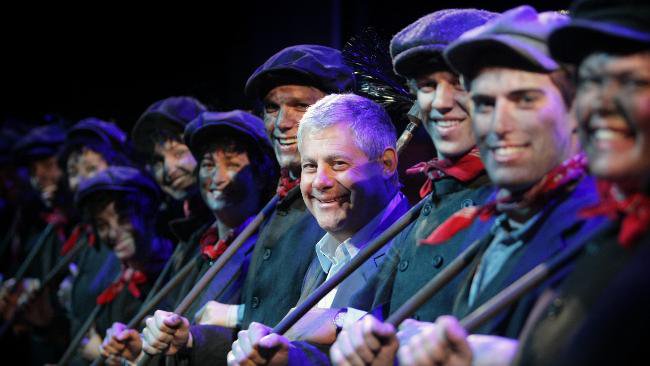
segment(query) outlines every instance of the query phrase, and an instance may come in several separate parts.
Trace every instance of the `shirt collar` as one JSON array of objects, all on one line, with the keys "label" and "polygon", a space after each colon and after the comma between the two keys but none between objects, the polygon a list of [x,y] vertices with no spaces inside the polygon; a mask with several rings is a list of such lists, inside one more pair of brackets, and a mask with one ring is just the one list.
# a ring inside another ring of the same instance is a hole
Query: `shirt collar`
[{"label": "shirt collar", "polygon": [[496,236],[499,234],[503,236],[502,241],[507,244],[510,243],[514,243],[524,239],[525,236],[527,235],[537,222],[541,216],[541,212],[538,212],[526,221],[522,223],[517,223],[508,219],[507,215],[503,213],[496,218],[491,230],[492,234]]},{"label": "shirt collar", "polygon": [[372,235],[379,225],[385,221],[402,201],[406,199],[402,192],[398,191],[385,208],[381,211],[360,230],[340,244],[331,234],[326,233],[320,241],[315,246],[317,257],[324,272],[328,273],[333,264],[337,264],[343,261],[349,262],[371,239],[373,239]]}]

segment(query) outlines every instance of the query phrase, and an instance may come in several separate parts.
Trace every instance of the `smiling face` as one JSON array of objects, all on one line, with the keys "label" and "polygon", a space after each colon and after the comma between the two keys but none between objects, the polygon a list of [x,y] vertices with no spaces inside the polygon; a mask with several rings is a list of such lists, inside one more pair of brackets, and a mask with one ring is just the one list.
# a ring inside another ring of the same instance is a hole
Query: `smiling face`
[{"label": "smiling face", "polygon": [[158,184],[165,193],[177,200],[181,200],[186,198],[191,187],[196,182],[196,178],[193,173],[197,163],[188,147],[182,143],[168,138],[164,143],[156,143],[154,147],[154,162],[152,166],[153,174]]},{"label": "smiling face", "polygon": [[471,120],[468,110],[468,94],[461,85],[457,76],[449,71],[435,71],[437,72],[426,73],[408,82],[416,90],[418,103],[423,115],[426,119],[424,126],[431,138],[436,148],[439,158],[453,158],[461,156],[468,152],[476,144],[471,124]]},{"label": "smiling face", "polygon": [[298,152],[296,136],[298,128],[298,124],[308,107],[326,95],[317,88],[312,87],[295,85],[283,85],[274,88],[264,97],[264,122],[273,143],[274,151],[281,168],[287,168],[295,172],[299,172],[300,162],[300,156]]},{"label": "smiling face", "polygon": [[480,152],[490,178],[497,186],[515,191],[524,190],[536,183],[553,168],[571,156],[577,150],[572,133],[575,123],[569,116],[560,92],[550,79],[549,75],[505,68],[489,68],[481,71],[471,83],[472,115],[474,128]]},{"label": "smiling face", "polygon": [[260,201],[260,191],[256,184],[247,152],[239,152],[234,149],[217,148],[210,148],[202,157],[199,168],[199,182],[200,190],[203,200],[211,211],[216,213],[223,210],[248,211],[255,210]]},{"label": "smiling face", "polygon": [[592,54],[583,61],[579,69],[579,80],[576,101],[576,110],[582,140],[589,158],[590,169],[593,174],[599,177],[625,184],[636,183],[641,190],[650,184],[650,52],[619,56],[601,53]]},{"label": "smiling face", "polygon": [[101,154],[87,148],[82,148],[82,150],[71,153],[66,164],[69,188],[72,192],[76,191],[79,185],[83,180],[87,179],[108,168],[108,164]]},{"label": "smiling face", "polygon": [[135,231],[131,222],[131,218],[125,214],[119,214],[115,208],[115,202],[111,202],[95,215],[94,220],[97,232],[99,237],[102,242],[107,244],[111,248],[118,259],[124,262],[134,257],[136,250],[135,235]]},{"label": "smiling face", "polygon": [[[318,131],[307,131],[301,142],[302,169],[300,186],[303,198],[309,211],[313,214],[320,226],[338,240],[342,241],[350,237],[371,220],[383,207],[387,200],[387,194],[396,164],[394,150],[388,149],[382,158],[370,161],[364,152],[358,148],[352,136],[352,132],[347,125],[338,123]],[[389,167],[385,170],[381,160],[386,160],[387,153],[392,160]]]}]

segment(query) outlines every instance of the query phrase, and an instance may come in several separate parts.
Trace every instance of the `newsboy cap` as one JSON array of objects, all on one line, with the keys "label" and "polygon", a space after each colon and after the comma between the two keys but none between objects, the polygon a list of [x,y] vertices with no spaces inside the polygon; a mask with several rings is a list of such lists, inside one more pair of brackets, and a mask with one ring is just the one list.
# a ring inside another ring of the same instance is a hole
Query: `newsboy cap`
[{"label": "newsboy cap", "polygon": [[141,153],[150,154],[153,149],[153,143],[151,136],[155,131],[166,130],[175,133],[182,134],[186,125],[201,113],[207,110],[203,104],[194,98],[187,96],[174,96],[158,101],[150,105],[134,125],[131,135],[135,149]]},{"label": "newsboy cap", "polygon": [[127,151],[126,145],[127,141],[127,137],[126,133],[113,123],[107,122],[95,117],[89,117],[78,122],[68,130],[63,146],[59,154],[59,159],[64,162],[66,161],[71,152],[86,143],[92,143],[105,145],[119,154],[126,155]]},{"label": "newsboy cap", "polygon": [[16,163],[23,164],[39,159],[56,155],[65,138],[66,131],[58,125],[52,124],[35,128],[18,140],[13,147],[13,156]]},{"label": "newsboy cap", "polygon": [[338,93],[346,91],[351,91],[354,87],[354,77],[352,69],[345,64],[342,54],[339,50],[325,46],[304,44],[306,45],[297,45],[285,48],[272,56],[250,76],[245,85],[245,93],[249,98],[261,99],[271,90],[277,86],[290,84],[312,86],[317,88],[326,93]]},{"label": "newsboy cap", "polygon": [[203,113],[186,126],[184,133],[184,141],[198,161],[201,157],[199,155],[204,147],[217,137],[226,134],[237,134],[242,135],[269,155],[274,157],[272,144],[266,132],[264,123],[260,118],[241,110],[234,110],[226,112],[205,112]]},{"label": "newsboy cap", "polygon": [[558,60],[564,62],[578,64],[591,53],[598,51],[620,54],[628,54],[650,49],[650,3],[646,0],[579,0],[573,3],[570,13],[571,21],[567,24],[553,31],[549,38],[549,47],[552,55]]},{"label": "newsboy cap", "polygon": [[532,7],[525,5],[507,11],[481,26],[464,33],[444,51],[444,55],[451,67],[459,73],[471,79],[480,68],[487,66],[502,66],[536,72],[548,73],[558,69],[560,65],[550,56],[546,41],[552,30],[568,22],[568,17],[557,12],[549,12],[539,13]]},{"label": "newsboy cap", "polygon": [[74,197],[75,204],[79,207],[85,204],[86,198],[99,192],[117,192],[145,194],[154,200],[156,200],[161,196],[157,185],[151,177],[140,170],[132,167],[118,166],[111,166],[106,169],[89,178],[82,181]]},{"label": "newsboy cap", "polygon": [[495,17],[498,13],[475,9],[445,9],[424,16],[400,31],[393,37],[390,43],[390,53],[392,57],[394,72],[408,78],[416,77],[424,69],[444,69],[448,67],[442,55],[443,50],[452,42],[456,40],[460,35],[469,30],[482,25],[487,21]]}]

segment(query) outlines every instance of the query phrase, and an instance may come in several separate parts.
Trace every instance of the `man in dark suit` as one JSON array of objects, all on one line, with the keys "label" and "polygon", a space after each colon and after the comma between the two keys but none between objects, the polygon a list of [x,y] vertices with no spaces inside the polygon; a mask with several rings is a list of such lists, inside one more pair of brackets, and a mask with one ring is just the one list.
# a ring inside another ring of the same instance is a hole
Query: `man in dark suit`
[{"label": "man in dark suit", "polygon": [[[420,320],[433,321],[440,315],[451,314],[461,317],[469,313],[536,265],[566,248],[578,243],[593,230],[598,222],[579,219],[576,212],[597,200],[594,183],[585,177],[584,158],[580,155],[574,128],[575,122],[568,117],[572,99],[568,76],[544,49],[544,39],[553,27],[567,20],[556,14],[538,15],[531,7],[520,7],[497,17],[461,36],[445,50],[449,64],[462,76],[470,97],[472,123],[483,162],[490,178],[497,188],[490,200],[480,208],[467,208],[452,216],[425,239],[424,244],[438,244],[441,252],[449,251],[452,258],[478,239],[481,250],[467,268],[416,312]],[[392,362],[399,343],[404,343],[426,323],[413,320],[404,323],[404,331],[396,338],[393,327],[377,322],[368,316],[350,329],[342,331],[331,353],[332,361],[356,364],[372,361]],[[517,336],[538,293],[534,293],[511,306],[481,328],[480,333]],[[417,288],[402,296],[405,302]],[[394,287],[393,292],[400,292],[403,287]],[[520,38],[531,40],[519,43]],[[408,353],[404,361],[410,362]]]},{"label": "man in dark suit", "polygon": [[[311,265],[304,283],[304,291],[309,293],[314,286],[331,277],[347,264],[364,246],[381,233],[406,211],[408,204],[398,188],[397,159],[395,148],[395,130],[386,112],[372,101],[352,94],[329,95],[309,108],[301,121],[298,133],[298,146],[301,157],[302,167],[300,187],[306,206],[327,233],[315,246],[317,256]],[[248,329],[239,333],[228,356],[228,364],[302,364],[312,362],[320,362],[328,357],[312,346],[301,342],[290,342],[289,338],[271,333],[271,327],[258,323],[251,323]],[[317,303],[313,310],[287,333],[295,340],[311,336],[313,330],[321,327],[334,328],[332,321],[321,323],[321,319],[340,318],[324,316],[332,306],[338,307],[347,306],[352,294],[366,284],[367,280],[377,269],[383,255],[378,253]],[[356,317],[355,313],[344,313],[342,317]],[[262,356],[263,351],[268,351],[267,355]]]},{"label": "man in dark suit", "polygon": [[302,201],[298,185],[301,167],[296,138],[298,123],[307,107],[329,93],[341,92],[353,89],[354,79],[351,69],[345,65],[340,51],[328,47],[313,45],[296,45],[282,50],[272,56],[251,75],[245,87],[246,95],[264,105],[263,116],[267,131],[271,139],[282,174],[278,190],[281,199],[275,210],[261,228],[253,252],[249,270],[242,289],[242,301],[240,305],[230,305],[211,300],[197,313],[195,326],[190,328],[193,340],[191,347],[185,347],[176,356],[177,361],[196,363],[225,363],[225,358],[238,328],[246,328],[251,321],[274,325],[296,304],[301,293],[301,287],[294,279],[302,280],[314,256],[314,244],[325,234]]}]

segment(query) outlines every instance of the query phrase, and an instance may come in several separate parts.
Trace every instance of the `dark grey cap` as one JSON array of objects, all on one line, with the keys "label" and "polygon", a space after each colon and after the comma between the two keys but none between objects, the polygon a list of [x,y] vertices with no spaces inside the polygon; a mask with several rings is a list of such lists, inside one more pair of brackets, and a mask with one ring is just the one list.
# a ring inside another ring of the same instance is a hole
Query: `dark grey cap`
[{"label": "dark grey cap", "polygon": [[559,65],[550,55],[546,42],[549,34],[556,28],[569,22],[568,17],[557,12],[549,12],[539,13],[532,7],[525,5],[510,10],[479,27],[471,30],[462,35],[445,50],[444,55],[450,66],[460,74],[471,77],[482,68],[488,66],[501,66],[537,72],[551,72],[558,69]]},{"label": "dark grey cap", "polygon": [[138,169],[130,167],[118,166],[111,166],[92,177],[82,181],[75,195],[75,204],[79,206],[84,204],[84,200],[91,195],[98,192],[126,192],[147,194],[154,200],[159,198],[159,190],[157,185],[151,177]]},{"label": "dark grey cap", "polygon": [[482,25],[499,14],[477,9],[445,9],[424,16],[397,33],[392,39],[390,45],[390,53],[392,58],[394,71],[398,74],[407,77],[416,77],[423,69],[444,69],[448,67],[442,55],[443,50],[465,32]]},{"label": "dark grey cap", "polygon": [[326,93],[340,93],[346,91],[351,91],[354,87],[354,77],[352,69],[346,65],[340,51],[330,47],[306,44],[288,47],[273,55],[250,76],[245,86],[245,93],[249,98],[262,99],[272,89],[281,85],[303,85],[316,87]]},{"label": "dark grey cap", "polygon": [[272,144],[266,132],[264,123],[260,118],[241,110],[235,110],[226,112],[204,112],[198,117],[186,126],[184,133],[184,141],[198,161],[202,148],[217,136],[224,134],[239,134],[247,137],[254,145],[266,150],[273,157]]},{"label": "dark grey cap", "polygon": [[650,3],[646,0],[578,0],[571,7],[571,22],[553,31],[549,38],[549,47],[552,55],[558,60],[564,62],[578,64],[588,55],[596,51],[618,54],[625,54],[634,53],[650,49]]},{"label": "dark grey cap", "polygon": [[175,133],[182,134],[186,125],[201,113],[207,110],[204,105],[194,98],[186,96],[179,96],[175,97],[170,97],[151,104],[134,125],[131,135],[135,149],[142,153],[148,154],[153,150],[153,146],[151,136],[156,130],[166,130]]}]

